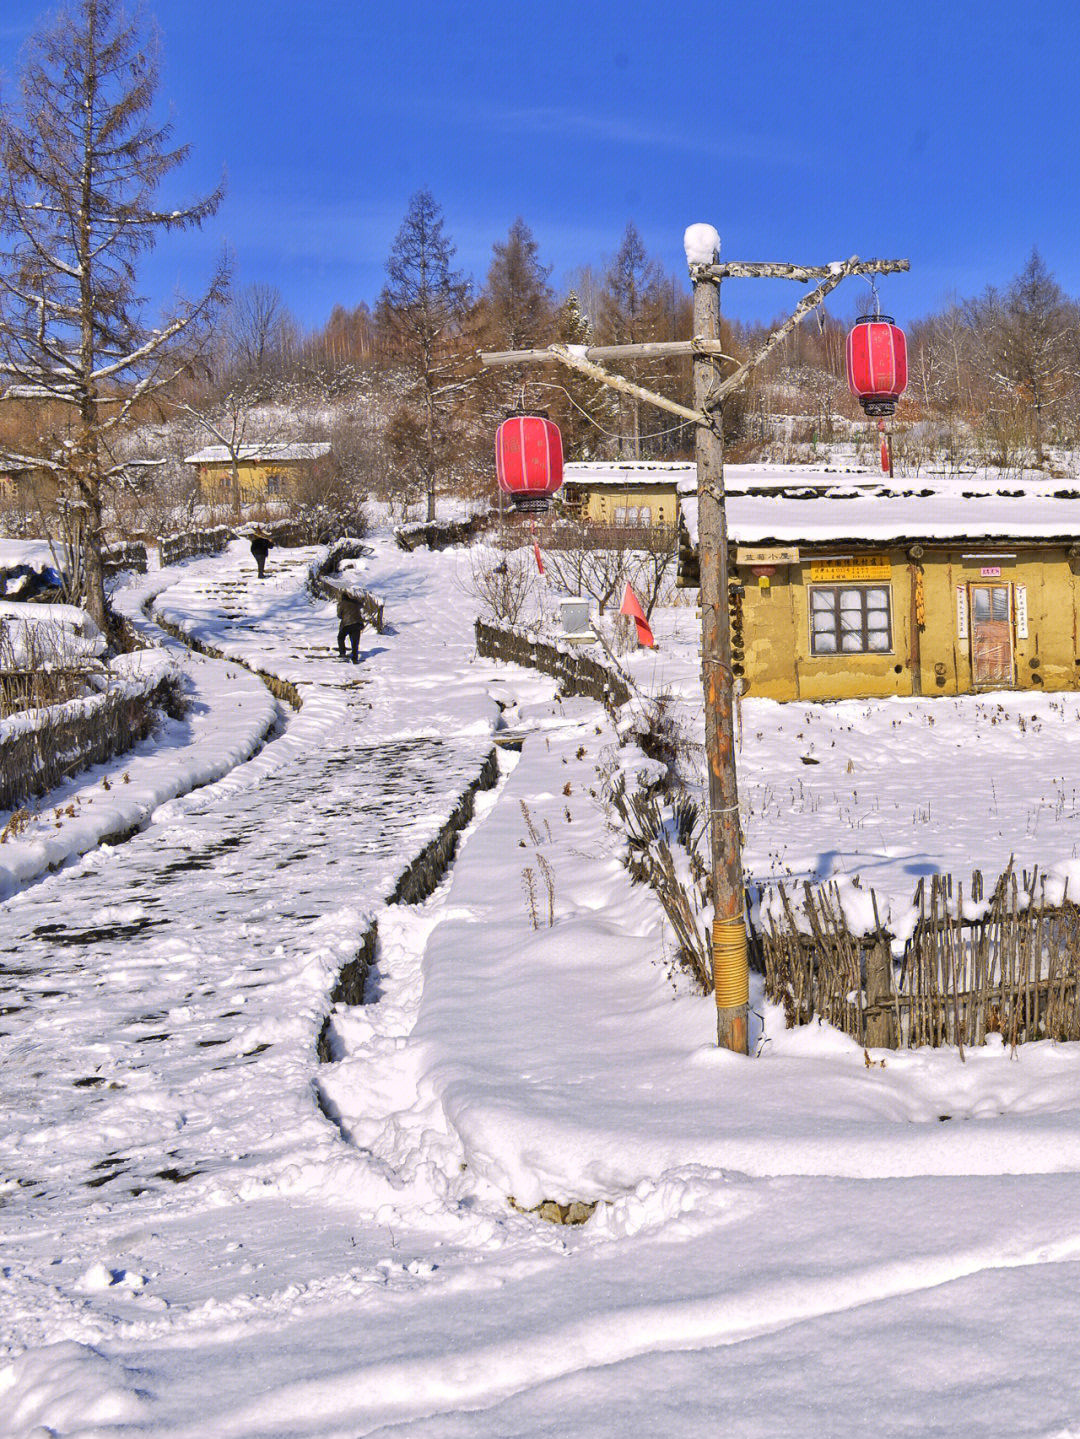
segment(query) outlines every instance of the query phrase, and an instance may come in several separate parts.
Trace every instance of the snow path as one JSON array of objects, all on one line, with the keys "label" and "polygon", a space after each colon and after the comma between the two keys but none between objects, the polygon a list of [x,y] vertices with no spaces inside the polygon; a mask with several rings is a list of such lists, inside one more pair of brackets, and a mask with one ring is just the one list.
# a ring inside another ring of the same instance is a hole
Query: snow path
[{"label": "snow path", "polygon": [[[190,567],[156,602],[219,647],[301,684],[305,702],[280,737],[217,783],[156,809],[150,828],[116,850],[106,846],[6,903],[0,954],[4,1007],[0,1045],[6,1112],[0,1143],[4,1227],[152,1198],[165,1202],[183,1185],[201,1180],[200,1197],[211,1202],[287,1171],[292,1158],[308,1163],[341,1156],[341,1140],[314,1102],[315,1043],[332,987],[408,863],[432,839],[489,752],[495,708],[484,692],[482,671],[458,687],[452,716],[442,716],[426,675],[430,622],[422,576],[398,584],[388,611],[399,616],[394,645],[372,636],[359,671],[336,660],[333,606],[312,601],[302,587],[313,551],[278,558],[270,583],[254,584],[232,555]],[[472,645],[466,616],[444,642]]]},{"label": "snow path", "polygon": [[[251,756],[278,719],[279,707],[258,678],[239,666],[194,653],[142,619],[142,601],[176,580],[177,571],[153,570],[116,592],[113,605],[168,653],[181,671],[189,710],[182,720],[163,718],[158,731],[125,754],[81,772],[28,807],[35,813],[25,829],[0,847],[0,899],[110,838],[120,838],[146,825],[154,811],[167,800],[214,781]],[[210,572],[214,562],[203,560],[188,566],[188,574]],[[10,816],[0,811],[0,830]]]}]

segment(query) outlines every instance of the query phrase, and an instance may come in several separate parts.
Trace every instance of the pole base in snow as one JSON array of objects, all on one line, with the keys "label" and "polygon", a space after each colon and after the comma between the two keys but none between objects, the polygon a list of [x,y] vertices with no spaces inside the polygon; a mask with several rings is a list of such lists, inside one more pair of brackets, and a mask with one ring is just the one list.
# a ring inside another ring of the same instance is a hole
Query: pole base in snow
[{"label": "pole base in snow", "polygon": [[748,1054],[748,1006],[744,1005],[729,1009],[717,1008],[718,1046],[743,1055]]}]

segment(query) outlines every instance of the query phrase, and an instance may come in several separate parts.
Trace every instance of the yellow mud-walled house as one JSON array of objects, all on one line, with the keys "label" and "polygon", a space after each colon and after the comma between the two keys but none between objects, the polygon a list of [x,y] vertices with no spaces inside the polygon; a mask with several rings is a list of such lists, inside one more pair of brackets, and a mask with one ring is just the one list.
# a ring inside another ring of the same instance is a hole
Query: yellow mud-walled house
[{"label": "yellow mud-walled house", "polygon": [[244,503],[298,498],[302,488],[328,464],[331,447],[329,442],[297,443],[267,443],[240,444],[233,453],[226,445],[213,445],[185,458],[184,463],[194,467],[202,498],[207,504]]},{"label": "yellow mud-walled house", "polygon": [[686,462],[628,462],[622,463],[576,462],[566,465],[560,503],[566,514],[589,524],[618,529],[637,527],[673,528],[677,521],[679,484],[688,474]]},{"label": "yellow mud-walled house", "polygon": [[[727,501],[729,589],[733,669],[741,692],[781,700],[817,700],[896,695],[945,695],[1006,689],[1080,690],[1080,489],[1068,480],[1006,485],[992,480],[878,481],[824,476],[770,483],[768,475],[729,474]],[[697,500],[688,477],[681,496],[680,583],[698,584]]]}]

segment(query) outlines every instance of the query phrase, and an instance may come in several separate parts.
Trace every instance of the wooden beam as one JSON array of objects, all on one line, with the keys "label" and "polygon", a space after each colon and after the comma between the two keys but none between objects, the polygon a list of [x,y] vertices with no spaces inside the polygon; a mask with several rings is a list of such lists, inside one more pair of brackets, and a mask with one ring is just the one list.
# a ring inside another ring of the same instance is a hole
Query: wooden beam
[{"label": "wooden beam", "polygon": [[700,424],[712,424],[711,419],[697,410],[689,408],[636,384],[622,376],[613,374],[586,358],[577,347],[562,345],[553,345],[548,352],[550,356],[604,384],[693,423]]},{"label": "wooden beam", "polygon": [[[816,289],[805,296],[786,321],[772,333],[759,349],[730,376],[717,387],[716,398],[721,401],[728,394],[740,386],[748,376],[794,329],[846,276],[863,272],[857,255],[845,262],[838,262],[831,268],[828,276]],[[698,267],[699,270],[707,270],[715,267]]]},{"label": "wooden beam", "polygon": [[[690,266],[691,278],[709,278],[715,280],[730,278],[785,278],[805,283],[812,279],[823,279],[833,275],[839,262],[821,266],[803,266],[785,263],[757,262],[736,262],[732,261]],[[844,274],[880,274],[906,272],[910,270],[910,260],[874,260],[860,262],[853,268],[845,268]]]},{"label": "wooden beam", "polygon": [[[735,357],[725,354],[719,341],[696,336],[687,340],[604,346],[566,347],[590,361],[679,357],[703,354],[736,363]],[[551,361],[562,357],[554,352],[555,346],[543,349],[501,352],[480,352],[479,358],[485,366],[492,367]]]}]

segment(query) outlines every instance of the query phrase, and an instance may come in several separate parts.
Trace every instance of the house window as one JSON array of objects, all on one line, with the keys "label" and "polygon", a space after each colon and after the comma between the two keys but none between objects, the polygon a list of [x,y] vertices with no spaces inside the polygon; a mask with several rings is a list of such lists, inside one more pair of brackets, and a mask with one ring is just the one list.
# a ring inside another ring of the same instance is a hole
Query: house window
[{"label": "house window", "polygon": [[266,478],[266,487],[265,492],[267,496],[280,496],[283,492],[283,483],[282,476],[278,474],[268,474]]},{"label": "house window", "polygon": [[810,592],[811,653],[815,655],[854,653],[886,653],[892,650],[891,631],[891,590],[889,586],[851,585],[847,586],[813,586]]},{"label": "house window", "polygon": [[651,522],[651,512],[648,506],[615,506],[614,511],[614,525],[619,526],[649,526]]}]

